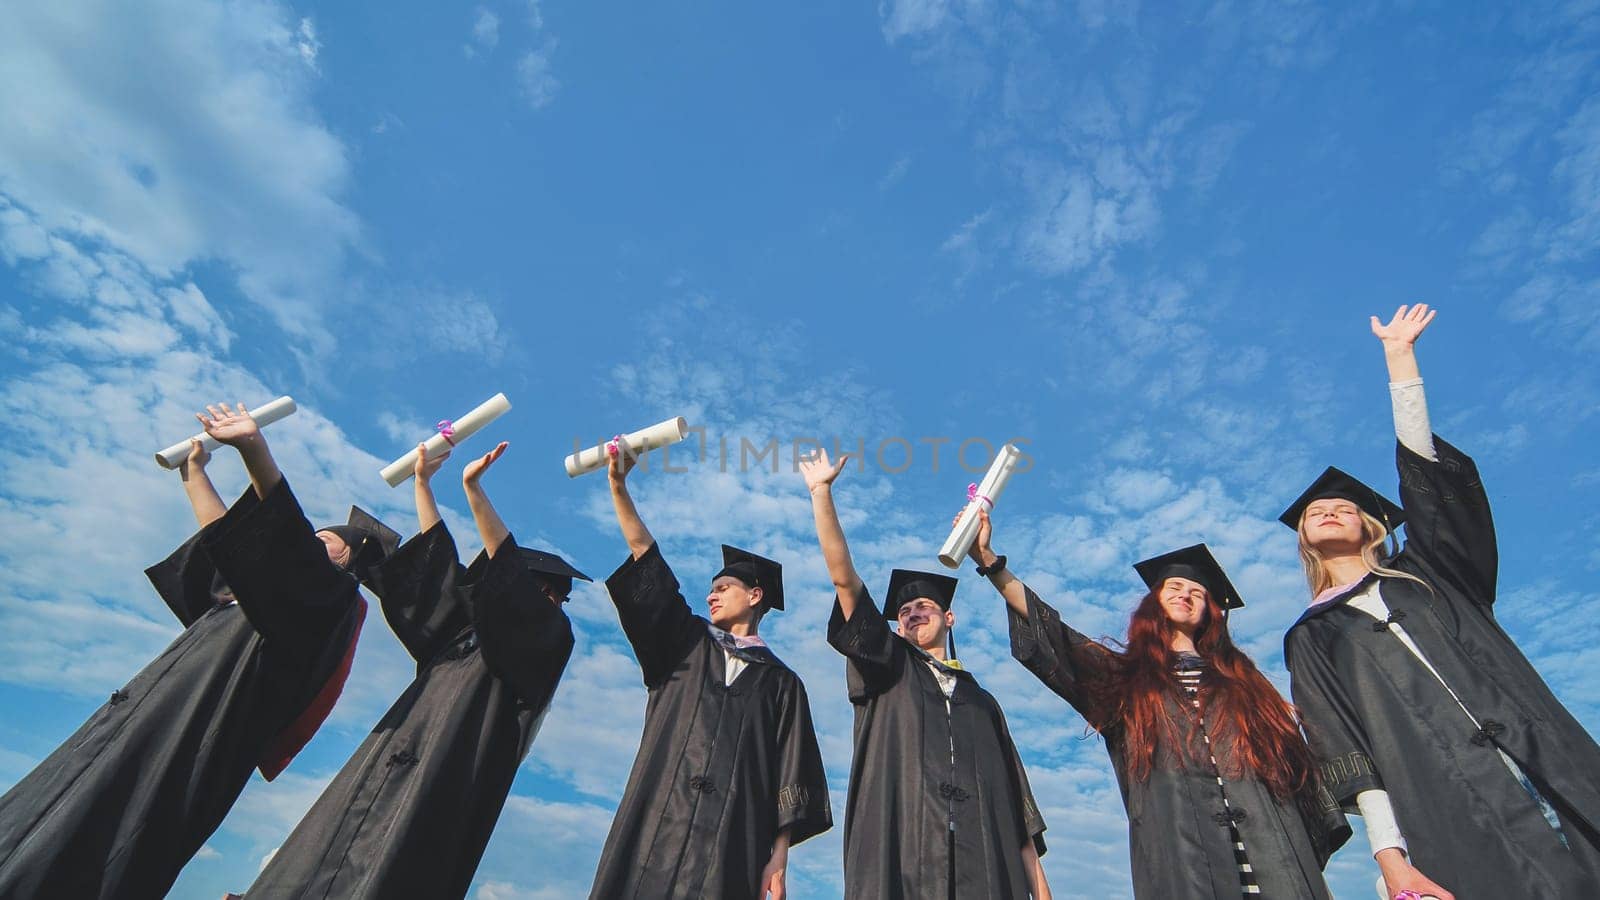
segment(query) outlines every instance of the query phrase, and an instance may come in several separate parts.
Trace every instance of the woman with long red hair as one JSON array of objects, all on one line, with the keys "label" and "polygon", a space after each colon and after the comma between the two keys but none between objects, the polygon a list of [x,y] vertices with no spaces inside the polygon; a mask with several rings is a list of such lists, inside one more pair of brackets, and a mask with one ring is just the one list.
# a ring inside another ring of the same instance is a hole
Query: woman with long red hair
[{"label": "woman with long red hair", "polygon": [[1332,800],[1317,791],[1313,764],[1292,709],[1229,637],[1226,611],[1244,605],[1221,568],[1203,543],[1144,561],[1134,566],[1149,589],[1135,609],[1121,650],[1093,641],[1062,622],[1060,614],[1012,574],[992,548],[990,519],[984,514],[970,555],[1007,602],[1013,655],[1046,685],[1069,702],[1106,741],[1128,815],[1134,895],[1145,900],[1208,900],[1256,896],[1326,900],[1330,895],[1321,871],[1331,853],[1349,837],[1349,829]]}]

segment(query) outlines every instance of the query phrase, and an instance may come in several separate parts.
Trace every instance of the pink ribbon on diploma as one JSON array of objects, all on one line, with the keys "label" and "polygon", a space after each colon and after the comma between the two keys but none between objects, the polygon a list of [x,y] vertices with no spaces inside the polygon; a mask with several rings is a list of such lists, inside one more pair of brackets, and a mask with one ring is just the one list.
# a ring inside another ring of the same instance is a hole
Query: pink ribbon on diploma
[{"label": "pink ribbon on diploma", "polygon": [[447,442],[452,447],[456,446],[453,439],[455,432],[452,420],[445,419],[440,421],[435,425],[438,432]]},{"label": "pink ribbon on diploma", "polygon": [[624,435],[618,433],[614,438],[607,442],[605,446],[607,456],[616,457],[619,451],[619,442],[623,439]]},{"label": "pink ribbon on diploma", "polygon": [[993,508],[993,501],[985,495],[979,494],[977,483],[969,483],[967,490],[967,498],[968,502],[979,501],[983,503],[990,512]]}]

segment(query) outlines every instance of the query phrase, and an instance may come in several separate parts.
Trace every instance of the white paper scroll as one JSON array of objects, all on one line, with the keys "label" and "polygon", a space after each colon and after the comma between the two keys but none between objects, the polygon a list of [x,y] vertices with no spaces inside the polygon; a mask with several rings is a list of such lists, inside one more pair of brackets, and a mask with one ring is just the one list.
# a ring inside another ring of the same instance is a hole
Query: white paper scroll
[{"label": "white paper scroll", "polygon": [[[504,393],[498,393],[461,417],[450,423],[452,430],[448,438],[444,433],[437,433],[423,441],[428,459],[437,458],[457,446],[510,409],[511,405]],[[392,488],[413,477],[418,451],[414,448],[406,454],[383,468],[380,474]]]},{"label": "white paper scroll", "polygon": [[938,556],[941,563],[948,568],[958,568],[963,557],[967,555],[976,536],[980,524],[978,510],[984,508],[991,512],[1015,470],[1022,454],[1015,445],[1008,443],[1002,447],[977,488],[975,495],[963,510],[950,534],[941,548]]},{"label": "white paper scroll", "polygon": [[[688,432],[687,420],[682,417],[676,417],[622,436],[630,452],[637,455],[684,440]],[[607,467],[609,458],[606,448],[609,442],[603,442],[595,446],[567,456],[564,463],[568,476],[574,477]]]},{"label": "white paper scroll", "polygon": [[[158,464],[167,469],[177,469],[187,458],[190,451],[190,440],[199,439],[207,451],[214,451],[222,445],[203,431],[154,454]],[[282,396],[250,411],[251,416],[259,426],[264,427],[280,420],[295,412],[298,407],[290,396]]]}]

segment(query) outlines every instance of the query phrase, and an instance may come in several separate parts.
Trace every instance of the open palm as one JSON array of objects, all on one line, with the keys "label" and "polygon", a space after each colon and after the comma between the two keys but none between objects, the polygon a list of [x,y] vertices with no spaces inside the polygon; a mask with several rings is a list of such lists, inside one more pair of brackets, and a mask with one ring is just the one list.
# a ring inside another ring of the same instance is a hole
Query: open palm
[{"label": "open palm", "polygon": [[1373,334],[1386,344],[1413,344],[1436,315],[1437,310],[1431,309],[1425,304],[1410,306],[1401,305],[1387,324],[1381,324],[1377,316],[1370,317]]},{"label": "open palm", "polygon": [[494,462],[500,458],[509,446],[508,442],[501,442],[488,453],[475,459],[466,465],[463,472],[463,484],[467,486],[475,485]]},{"label": "open palm", "polygon": [[242,402],[233,407],[223,401],[206,407],[206,413],[197,413],[196,416],[209,436],[221,443],[233,446],[250,440],[259,435],[259,427]]},{"label": "open palm", "polygon": [[848,454],[841,455],[837,461],[830,463],[826,450],[819,448],[816,455],[799,461],[798,466],[808,488],[813,491],[822,486],[831,484],[838,476],[849,458]]}]

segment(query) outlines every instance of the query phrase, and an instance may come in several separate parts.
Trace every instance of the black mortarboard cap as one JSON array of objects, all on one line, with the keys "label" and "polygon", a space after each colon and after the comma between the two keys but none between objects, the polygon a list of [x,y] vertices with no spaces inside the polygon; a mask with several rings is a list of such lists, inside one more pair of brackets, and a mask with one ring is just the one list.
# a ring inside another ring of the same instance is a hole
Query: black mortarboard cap
[{"label": "black mortarboard cap", "polygon": [[724,544],[722,548],[724,566],[714,577],[732,576],[743,582],[750,588],[759,587],[763,592],[763,602],[770,610],[784,610],[784,599],[782,579],[782,567],[780,563],[739,548]]},{"label": "black mortarboard cap", "polygon": [[1181,577],[1201,584],[1225,611],[1243,607],[1244,603],[1219,564],[1204,543],[1183,548],[1136,563],[1134,569],[1150,589],[1155,590],[1168,578]]},{"label": "black mortarboard cap", "polygon": [[1307,506],[1316,500],[1330,498],[1341,498],[1353,502],[1363,511],[1380,521],[1392,535],[1405,518],[1402,508],[1384,497],[1374,489],[1340,469],[1329,467],[1279,516],[1279,521],[1291,529],[1298,531],[1301,519]]},{"label": "black mortarboard cap", "polygon": [[532,548],[517,547],[517,558],[525,568],[548,581],[557,592],[564,595],[570,593],[572,582],[576,578],[592,583],[592,578],[578,570],[556,554]]},{"label": "black mortarboard cap", "polygon": [[958,581],[955,577],[912,570],[897,569],[892,571],[883,609],[884,618],[897,620],[900,607],[906,603],[919,598],[928,598],[947,611],[951,608]]},{"label": "black mortarboard cap", "polygon": [[338,535],[350,549],[350,559],[349,570],[364,580],[367,572],[380,563],[397,549],[401,542],[401,535],[358,506],[352,506],[347,524],[318,529]]}]

